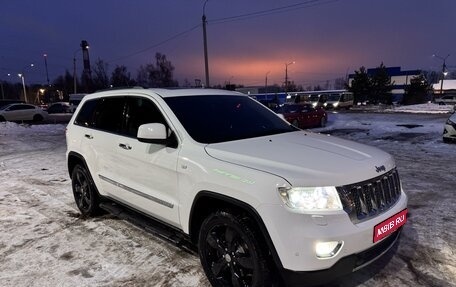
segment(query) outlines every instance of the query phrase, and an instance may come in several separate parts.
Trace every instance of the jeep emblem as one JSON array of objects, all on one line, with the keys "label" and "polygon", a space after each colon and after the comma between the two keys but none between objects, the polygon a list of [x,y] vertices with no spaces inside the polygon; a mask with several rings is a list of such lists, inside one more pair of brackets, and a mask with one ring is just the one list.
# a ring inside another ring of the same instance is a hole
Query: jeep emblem
[{"label": "jeep emblem", "polygon": [[380,165],[382,166],[375,166],[376,172],[379,173],[383,171],[386,171],[386,169],[384,165]]}]

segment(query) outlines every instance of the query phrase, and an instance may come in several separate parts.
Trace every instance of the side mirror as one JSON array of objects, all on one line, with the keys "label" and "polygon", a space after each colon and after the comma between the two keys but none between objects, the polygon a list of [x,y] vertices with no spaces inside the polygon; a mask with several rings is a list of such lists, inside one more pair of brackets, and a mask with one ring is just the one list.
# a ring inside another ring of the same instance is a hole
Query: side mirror
[{"label": "side mirror", "polygon": [[166,126],[160,123],[147,123],[149,124],[144,124],[138,127],[137,138],[140,142],[152,143],[161,144],[166,144],[167,136]]},{"label": "side mirror", "polygon": [[173,131],[168,137],[167,127],[163,124],[159,123],[148,123],[146,124],[140,125],[138,129],[137,136],[138,141],[146,143],[157,144],[163,145],[167,147],[176,148],[178,147],[178,141]]}]

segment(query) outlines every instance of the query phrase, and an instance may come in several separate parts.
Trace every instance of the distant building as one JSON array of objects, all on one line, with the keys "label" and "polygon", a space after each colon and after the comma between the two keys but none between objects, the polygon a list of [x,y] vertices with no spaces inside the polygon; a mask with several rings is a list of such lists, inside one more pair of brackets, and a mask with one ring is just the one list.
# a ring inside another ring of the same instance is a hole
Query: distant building
[{"label": "distant building", "polygon": [[[392,93],[393,101],[400,101],[405,93],[405,87],[410,84],[410,80],[415,77],[419,76],[423,72],[420,70],[415,70],[401,71],[401,67],[387,67],[386,70],[388,74],[391,78],[391,83],[393,84],[393,88],[391,92]],[[376,74],[379,68],[372,68],[367,70],[367,73],[370,77]],[[355,74],[349,74],[349,85],[350,87],[354,78]]]},{"label": "distant building", "polygon": [[273,85],[275,86],[266,86],[268,87],[262,86],[253,86],[238,88],[236,88],[236,91],[249,95],[256,94],[275,93],[283,92],[282,91],[282,90],[279,86]]},{"label": "distant building", "polygon": [[446,78],[443,82],[443,87],[442,84],[442,80],[438,81],[440,82],[432,85],[434,93],[434,95],[437,99],[438,98],[445,95],[456,95],[456,80],[452,79],[446,80]]}]

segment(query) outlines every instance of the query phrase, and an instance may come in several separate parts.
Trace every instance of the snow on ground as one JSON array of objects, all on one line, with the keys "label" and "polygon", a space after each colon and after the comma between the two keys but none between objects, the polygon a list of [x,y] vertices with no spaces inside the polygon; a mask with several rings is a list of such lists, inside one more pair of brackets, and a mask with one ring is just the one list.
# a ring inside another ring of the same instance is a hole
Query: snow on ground
[{"label": "snow on ground", "polygon": [[[71,185],[65,164],[65,125],[21,125],[0,122],[0,286],[209,286],[197,257],[126,222],[107,215],[92,220],[80,217],[72,196]],[[328,127],[313,130],[376,146],[395,155],[404,190],[409,196],[409,221],[405,226],[399,244],[383,258],[371,265],[344,278],[336,286],[456,286],[456,221],[454,209],[456,205],[456,145],[443,144],[441,136],[443,125],[448,115],[435,114],[371,113],[330,113]]]},{"label": "snow on ground", "polygon": [[426,103],[424,104],[411,105],[401,106],[394,106],[391,108],[385,109],[386,112],[397,112],[418,113],[424,113],[428,114],[433,113],[449,113],[449,112],[454,110],[454,106],[452,105],[441,105],[433,103]]}]

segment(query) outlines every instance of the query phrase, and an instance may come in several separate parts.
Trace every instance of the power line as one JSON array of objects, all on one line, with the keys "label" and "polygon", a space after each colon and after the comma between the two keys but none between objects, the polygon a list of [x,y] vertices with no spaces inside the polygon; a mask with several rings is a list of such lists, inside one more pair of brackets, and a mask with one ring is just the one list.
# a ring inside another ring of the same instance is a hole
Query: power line
[{"label": "power line", "polygon": [[254,12],[233,16],[221,18],[210,21],[211,24],[219,24],[229,22],[251,19],[275,14],[284,13],[301,9],[319,6],[339,1],[340,0],[328,0],[324,1],[320,0],[310,0],[303,2],[289,5],[270,9]]},{"label": "power line", "polygon": [[106,62],[109,63],[116,62],[124,59],[129,58],[148,51],[162,45],[175,39],[179,37],[189,33],[198,28],[202,25],[198,24],[189,29],[174,35],[162,41],[150,46],[122,57],[108,61]]},{"label": "power line", "polygon": [[[273,14],[284,13],[301,9],[313,7],[323,5],[330,3],[340,1],[338,0],[328,0],[324,1],[320,0],[308,0],[303,2],[280,7],[270,9],[261,11],[254,12],[233,16],[212,20],[210,24],[221,24],[223,23],[249,19],[271,15]],[[198,24],[184,31],[174,35],[160,42],[140,50],[124,56],[114,59],[107,61],[107,63],[115,62],[129,58],[146,52],[191,32],[201,26],[201,24]]]}]

